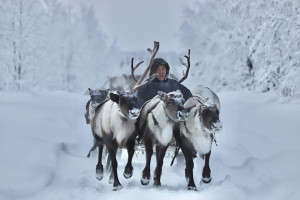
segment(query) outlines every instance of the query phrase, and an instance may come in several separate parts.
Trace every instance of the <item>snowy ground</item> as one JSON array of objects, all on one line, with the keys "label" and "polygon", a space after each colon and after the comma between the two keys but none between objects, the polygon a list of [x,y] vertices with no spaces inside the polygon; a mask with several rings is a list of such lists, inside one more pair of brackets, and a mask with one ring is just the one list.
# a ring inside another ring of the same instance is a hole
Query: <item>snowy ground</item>
[{"label": "snowy ground", "polygon": [[291,199],[296,200],[300,199],[300,103],[291,102],[288,104],[280,102],[273,94],[262,94],[243,92],[220,93],[219,96],[222,104],[221,117],[224,129],[217,137],[218,146],[213,146],[211,161],[211,167],[213,179],[210,184],[199,185],[203,163],[198,157],[195,161],[195,179],[198,191],[186,191],[186,182],[184,176],[184,169],[181,165],[170,166],[171,157],[167,157],[164,163],[162,179],[162,186],[158,188],[152,186],[152,182],[147,186],[141,186],[140,180],[145,158],[140,153],[133,158],[134,174],[131,179],[125,179],[122,174],[125,162],[125,153],[119,160],[119,177],[124,188],[116,192],[112,192],[112,185],[108,184],[106,175],[100,183],[95,177],[95,167],[97,160],[97,152],[93,153],[90,159],[85,156],[92,144],[92,137],[90,129],[84,118],[85,106],[88,96],[58,92],[46,93],[14,94],[0,93],[0,199],[48,200],[79,199],[99,199],[103,200],[114,199],[141,199],[145,200],[162,199],[168,200],[181,199],[223,199]]}]

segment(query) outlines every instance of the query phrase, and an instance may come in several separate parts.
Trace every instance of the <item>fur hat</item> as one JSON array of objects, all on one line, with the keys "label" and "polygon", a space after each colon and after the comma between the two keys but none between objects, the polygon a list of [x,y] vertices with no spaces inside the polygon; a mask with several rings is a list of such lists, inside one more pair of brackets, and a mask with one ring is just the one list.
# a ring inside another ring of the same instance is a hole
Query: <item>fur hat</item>
[{"label": "fur hat", "polygon": [[169,73],[170,68],[169,65],[164,59],[160,58],[156,58],[153,60],[153,64],[152,64],[149,76],[150,76],[156,73],[158,67],[161,65],[165,66],[167,71],[166,76],[167,77]]}]

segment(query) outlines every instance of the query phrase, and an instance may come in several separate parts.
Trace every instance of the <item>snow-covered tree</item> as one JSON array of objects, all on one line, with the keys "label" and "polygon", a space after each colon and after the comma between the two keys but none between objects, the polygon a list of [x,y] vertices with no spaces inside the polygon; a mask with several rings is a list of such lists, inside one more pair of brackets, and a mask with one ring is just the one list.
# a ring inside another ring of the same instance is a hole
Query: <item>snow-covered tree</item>
[{"label": "snow-covered tree", "polygon": [[15,0],[7,1],[5,0],[2,5],[1,14],[4,18],[1,22],[3,39],[1,41],[2,50],[0,56],[2,60],[1,67],[5,75],[5,77],[1,83],[2,87],[6,87],[12,89],[22,90],[27,88],[33,79],[33,73],[34,65],[37,61],[39,56],[40,43],[39,30],[35,30],[43,20],[43,12],[42,7],[39,6],[39,1],[31,0],[26,1],[22,0]]},{"label": "snow-covered tree", "polygon": [[275,90],[276,92],[285,96],[292,96],[300,93],[300,79],[299,58],[299,22],[299,1],[293,0],[256,0],[252,1],[242,0],[204,0],[197,3],[194,9],[185,8],[185,21],[182,25],[180,30],[182,43],[188,48],[191,48],[193,53],[192,57],[195,68],[192,72],[194,76],[195,81],[200,80],[202,84],[212,87],[217,90],[246,88],[261,91]]},{"label": "snow-covered tree", "polygon": [[5,0],[1,3],[0,12],[1,16],[0,21],[0,62],[0,90],[14,90],[18,91],[22,90],[43,89],[56,89],[72,91],[79,90],[83,90],[89,87],[100,87],[105,82],[107,78],[113,74],[120,65],[120,53],[116,45],[109,46],[105,43],[106,38],[97,21],[93,7],[88,7],[81,5],[80,10],[74,10],[71,8],[65,8],[62,4],[55,0]]}]

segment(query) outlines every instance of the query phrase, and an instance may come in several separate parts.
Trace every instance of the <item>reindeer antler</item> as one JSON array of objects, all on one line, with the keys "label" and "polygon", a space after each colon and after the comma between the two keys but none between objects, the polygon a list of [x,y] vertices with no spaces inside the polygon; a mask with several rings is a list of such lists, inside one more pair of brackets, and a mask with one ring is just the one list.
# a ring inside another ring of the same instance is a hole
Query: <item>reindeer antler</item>
[{"label": "reindeer antler", "polygon": [[188,57],[187,55],[183,56],[187,59],[187,63],[186,63],[180,58],[179,58],[182,65],[186,66],[187,68],[186,72],[182,74],[185,76],[178,82],[181,83],[188,77],[188,75],[190,68],[190,48],[188,51]]},{"label": "reindeer antler", "polygon": [[131,75],[133,79],[135,82],[136,84],[138,81],[135,76],[134,73],[134,72],[139,66],[139,65],[143,63],[144,61],[139,62],[135,67],[133,66],[134,58],[132,58],[131,61]]},{"label": "reindeer antler", "polygon": [[147,84],[153,80],[156,76],[156,74],[154,74],[145,81],[144,80],[150,70],[151,67],[153,63],[153,61],[157,52],[158,52],[159,46],[159,42],[155,41],[154,40],[154,45],[153,49],[148,48],[147,50],[151,53],[151,58],[148,66],[141,77],[137,80],[134,75],[134,72],[139,65],[145,61],[139,62],[134,68],[133,66],[133,62],[134,58],[132,58],[131,63],[131,71],[132,77],[136,82],[136,83],[133,87],[133,92],[134,92],[141,87],[146,84]]}]

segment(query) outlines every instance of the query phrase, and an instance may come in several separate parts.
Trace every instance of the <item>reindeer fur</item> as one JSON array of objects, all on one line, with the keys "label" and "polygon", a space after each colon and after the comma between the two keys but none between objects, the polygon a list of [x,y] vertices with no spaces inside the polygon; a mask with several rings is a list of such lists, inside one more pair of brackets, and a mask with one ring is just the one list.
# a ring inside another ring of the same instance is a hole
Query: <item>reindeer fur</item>
[{"label": "reindeer fur", "polygon": [[[110,136],[117,141],[118,145],[119,148],[123,148],[126,143],[128,139],[133,133],[135,129],[135,127],[136,119],[133,120],[122,117],[119,113],[120,108],[118,104],[112,101],[108,101],[103,107],[100,111],[100,112],[95,118],[96,123],[95,124],[95,132],[99,137],[103,138],[103,134]],[[97,123],[97,121],[99,122],[101,123]]]},{"label": "reindeer fur", "polygon": [[182,134],[189,139],[198,153],[202,155],[209,153],[211,151],[211,147],[213,136],[213,132],[205,127],[203,125],[201,121],[200,105],[198,105],[190,110],[187,119],[184,123],[180,123],[180,129]]}]

